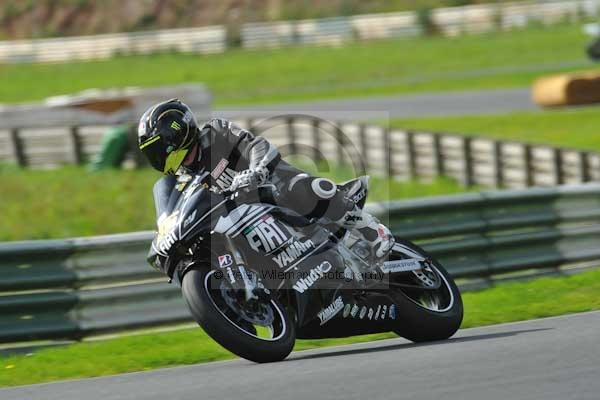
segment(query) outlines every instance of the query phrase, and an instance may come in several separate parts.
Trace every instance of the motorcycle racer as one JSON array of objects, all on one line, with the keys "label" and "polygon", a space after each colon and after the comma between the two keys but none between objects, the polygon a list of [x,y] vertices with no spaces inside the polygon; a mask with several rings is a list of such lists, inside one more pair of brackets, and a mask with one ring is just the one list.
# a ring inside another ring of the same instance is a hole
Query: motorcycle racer
[{"label": "motorcycle racer", "polygon": [[280,194],[279,200],[284,205],[308,218],[324,219],[342,228],[356,232],[367,241],[375,258],[382,259],[389,253],[394,244],[394,239],[389,229],[368,213],[363,210],[367,191],[368,179],[360,179],[348,190],[342,191],[338,185],[329,179],[312,176],[294,167],[282,159],[278,150],[263,137],[259,137],[225,119],[214,118],[203,125],[199,125],[190,108],[178,99],[171,99],[150,107],[140,119],[138,130],[138,147],[154,168],[165,175],[210,172],[210,186],[229,191],[270,183],[275,185]]}]

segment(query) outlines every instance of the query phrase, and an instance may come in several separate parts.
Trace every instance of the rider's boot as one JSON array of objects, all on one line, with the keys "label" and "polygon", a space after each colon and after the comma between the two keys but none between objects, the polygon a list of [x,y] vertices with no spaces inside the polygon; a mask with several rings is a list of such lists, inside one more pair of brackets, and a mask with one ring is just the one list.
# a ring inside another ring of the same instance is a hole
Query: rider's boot
[{"label": "rider's boot", "polygon": [[356,206],[352,211],[348,211],[344,216],[340,224],[347,229],[352,230],[357,233],[368,243],[371,248],[371,252],[377,261],[383,260],[390,252],[395,242],[394,237],[388,227],[380,223],[378,219]]}]

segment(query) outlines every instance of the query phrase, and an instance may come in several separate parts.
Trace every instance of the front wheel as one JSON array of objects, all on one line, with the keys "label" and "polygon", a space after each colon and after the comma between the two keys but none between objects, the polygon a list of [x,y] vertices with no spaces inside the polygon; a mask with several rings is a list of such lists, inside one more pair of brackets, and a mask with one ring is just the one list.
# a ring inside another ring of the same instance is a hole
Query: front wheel
[{"label": "front wheel", "polygon": [[393,274],[390,278],[392,296],[397,304],[400,315],[395,333],[414,342],[422,342],[448,339],[459,329],[463,318],[463,305],[460,293],[453,279],[439,262],[418,246],[406,240],[397,239],[391,258],[396,259],[410,258],[423,259],[420,263],[423,269],[407,273]]},{"label": "front wheel", "polygon": [[281,302],[275,299],[249,304],[244,304],[229,285],[227,279],[218,279],[218,275],[215,270],[200,269],[189,271],[183,278],[182,291],[193,317],[209,336],[228,350],[241,357],[259,363],[280,361],[286,358],[292,350],[295,342],[295,326]]}]

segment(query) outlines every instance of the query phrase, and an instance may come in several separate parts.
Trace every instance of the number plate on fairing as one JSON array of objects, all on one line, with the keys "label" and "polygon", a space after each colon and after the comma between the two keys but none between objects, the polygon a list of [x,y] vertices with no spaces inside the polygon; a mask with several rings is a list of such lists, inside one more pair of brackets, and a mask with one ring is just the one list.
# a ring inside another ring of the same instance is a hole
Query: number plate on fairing
[{"label": "number plate on fairing", "polygon": [[421,263],[420,265],[420,260],[414,259],[402,259],[400,260],[386,261],[380,269],[385,273],[409,272],[412,271],[421,270],[422,268]]}]

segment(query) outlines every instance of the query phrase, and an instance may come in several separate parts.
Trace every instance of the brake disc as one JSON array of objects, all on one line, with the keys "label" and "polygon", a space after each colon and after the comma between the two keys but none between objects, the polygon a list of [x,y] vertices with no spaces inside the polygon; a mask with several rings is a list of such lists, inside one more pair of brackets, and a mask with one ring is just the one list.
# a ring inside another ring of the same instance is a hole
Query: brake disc
[{"label": "brake disc", "polygon": [[[438,284],[439,278],[435,272],[431,270],[431,269],[428,265],[424,265],[424,267],[422,270],[412,271],[419,281],[427,287],[432,288],[436,286]],[[429,275],[424,272],[428,272],[430,273],[436,277],[435,281],[428,276]]]},{"label": "brake disc", "polygon": [[235,294],[235,290],[226,287],[225,283],[221,283],[221,294],[228,307],[244,320],[254,325],[269,326],[273,323],[275,317],[271,303],[265,303],[260,300],[252,300],[242,303]]}]

